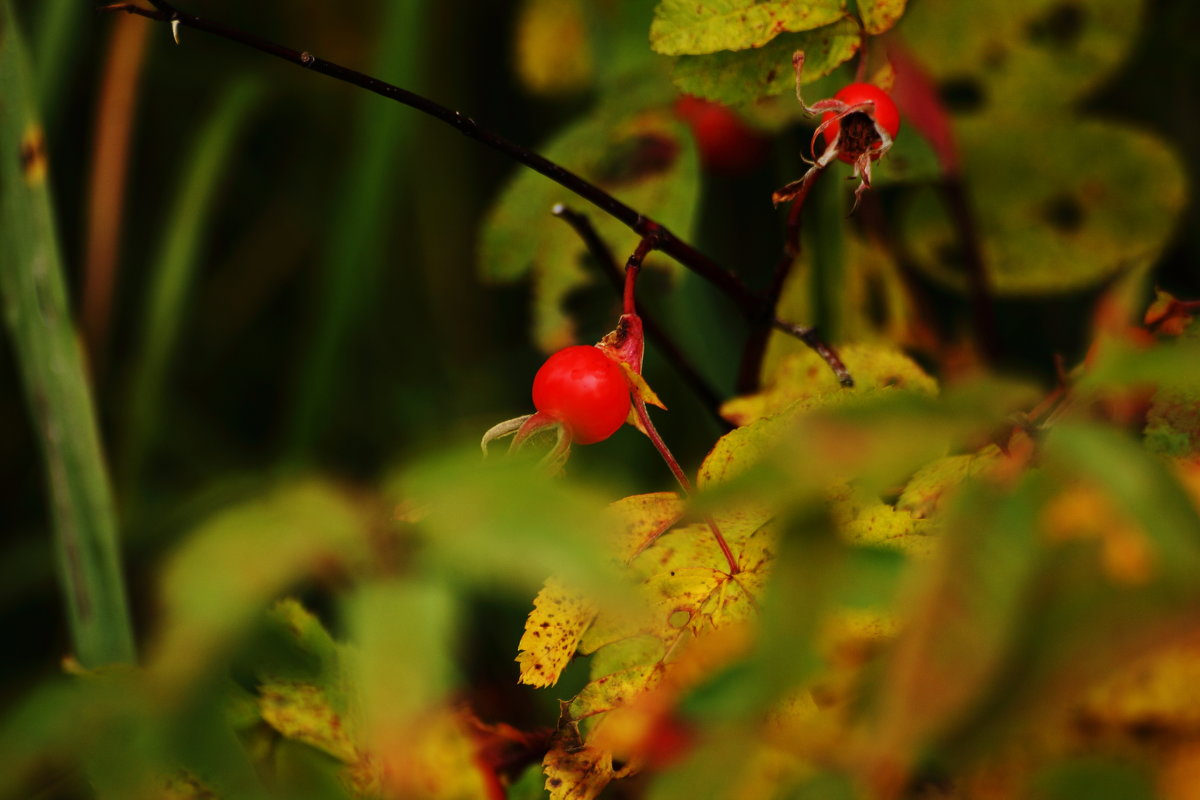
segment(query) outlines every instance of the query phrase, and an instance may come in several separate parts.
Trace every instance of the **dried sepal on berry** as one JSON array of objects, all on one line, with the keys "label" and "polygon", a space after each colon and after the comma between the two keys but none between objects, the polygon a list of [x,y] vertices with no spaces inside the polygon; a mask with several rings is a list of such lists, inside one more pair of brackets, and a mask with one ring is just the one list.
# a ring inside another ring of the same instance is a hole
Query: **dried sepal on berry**
[{"label": "dried sepal on berry", "polygon": [[[856,83],[844,87],[832,98],[822,99],[808,106],[803,97],[801,76],[805,57],[802,50],[793,55],[797,98],[804,111],[811,116],[822,116],[822,121],[814,132],[810,145],[813,159],[803,159],[811,165],[805,175],[774,192],[772,198],[775,205],[790,201],[806,191],[811,181],[835,159],[851,164],[860,183],[855,192],[855,208],[864,191],[870,188],[872,163],[890,150],[899,128],[899,115],[894,104],[883,90],[870,84]],[[817,152],[817,138],[825,139],[825,146],[818,157]]]}]

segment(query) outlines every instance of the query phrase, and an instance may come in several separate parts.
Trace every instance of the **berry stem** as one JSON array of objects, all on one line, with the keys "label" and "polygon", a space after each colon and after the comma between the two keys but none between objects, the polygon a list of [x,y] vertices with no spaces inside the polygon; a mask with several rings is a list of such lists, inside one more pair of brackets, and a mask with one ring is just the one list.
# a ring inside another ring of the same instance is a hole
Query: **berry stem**
[{"label": "berry stem", "polygon": [[637,315],[635,296],[636,281],[645,258],[657,245],[657,236],[652,232],[643,238],[628,258],[626,263],[623,296],[623,314]]},{"label": "berry stem", "polygon": [[[734,427],[720,415],[719,409],[723,401],[722,396],[700,373],[685,354],[682,348],[651,315],[646,312],[643,304],[640,316],[645,334],[655,345],[700,400],[715,422],[726,432]],[[597,233],[589,218],[584,214],[558,203],[551,212],[569,224],[584,242],[593,258],[619,295],[623,296],[625,279],[610,248]]]},{"label": "berry stem", "polygon": [[[635,394],[632,399],[637,416],[643,430],[650,439],[673,474],[686,496],[694,495],[694,489],[689,479],[657,431],[650,418],[644,401]],[[740,567],[719,527],[711,516],[706,514],[705,520],[724,556],[730,569],[730,576],[740,573]]]}]

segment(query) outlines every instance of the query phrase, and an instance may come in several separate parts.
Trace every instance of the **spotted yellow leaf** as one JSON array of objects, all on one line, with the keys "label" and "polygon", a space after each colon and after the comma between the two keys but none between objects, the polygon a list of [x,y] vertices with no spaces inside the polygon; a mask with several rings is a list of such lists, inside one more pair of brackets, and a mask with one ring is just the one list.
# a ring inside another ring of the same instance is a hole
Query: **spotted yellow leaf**
[{"label": "spotted yellow leaf", "polygon": [[577,592],[570,590],[561,580],[550,578],[534,600],[534,608],[526,622],[525,631],[519,643],[520,682],[537,687],[553,686],[575,653],[580,639],[596,614],[594,605]]}]

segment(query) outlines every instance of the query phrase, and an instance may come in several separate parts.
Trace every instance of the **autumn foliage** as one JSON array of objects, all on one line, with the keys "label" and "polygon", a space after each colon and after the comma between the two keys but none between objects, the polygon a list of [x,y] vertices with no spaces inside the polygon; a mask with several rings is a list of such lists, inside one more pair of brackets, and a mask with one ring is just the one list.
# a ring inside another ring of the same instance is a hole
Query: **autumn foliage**
[{"label": "autumn foliage", "polygon": [[[298,458],[250,491],[231,492],[164,553],[140,602],[137,664],[65,659],[63,672],[20,694],[0,726],[0,798],[22,796],[59,774],[45,797],[389,799],[796,798],[1200,798],[1200,301],[1162,287],[1157,269],[1179,232],[1189,197],[1182,151],[1148,130],[1093,113],[1088,98],[1123,68],[1150,4],[1126,0],[714,1],[523,0],[512,25],[510,72],[537,103],[566,103],[576,115],[536,149],[643,215],[630,227],[539,173],[516,164],[470,237],[482,283],[519,285],[521,334],[540,351],[527,372],[503,368],[517,401],[489,397],[465,425],[444,420],[437,450],[334,478]],[[663,244],[662,230],[720,254],[725,284]],[[0,192],[45,192],[6,167]],[[14,82],[10,48],[0,38],[0,82]],[[841,163],[832,150],[856,129],[863,140]],[[139,508],[136,469],[121,499]],[[579,391],[583,372],[604,391]]]}]

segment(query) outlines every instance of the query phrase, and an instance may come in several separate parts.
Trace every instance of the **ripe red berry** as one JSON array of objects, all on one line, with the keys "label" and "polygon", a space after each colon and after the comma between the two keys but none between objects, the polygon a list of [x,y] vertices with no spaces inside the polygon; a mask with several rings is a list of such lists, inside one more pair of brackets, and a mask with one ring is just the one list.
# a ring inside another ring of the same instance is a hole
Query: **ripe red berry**
[{"label": "ripe red berry", "polygon": [[676,101],[675,110],[677,116],[689,125],[696,140],[701,163],[708,171],[728,175],[738,175],[748,173],[760,165],[768,152],[769,142],[767,137],[749,126],[734,112],[726,106],[684,94]]},{"label": "ripe red berry", "polygon": [[829,123],[822,133],[828,148],[841,132],[838,157],[844,162],[852,164],[866,151],[881,148],[882,142],[875,127],[876,123],[894,139],[897,135],[900,127],[900,116],[897,107],[888,94],[875,85],[867,83],[853,83],[844,87],[835,94],[833,98],[851,106],[873,101],[873,108],[859,112],[841,113],[827,111],[822,116],[822,124]]},{"label": "ripe red berry", "polygon": [[538,411],[561,422],[570,432],[573,443],[584,444],[599,442],[611,436],[627,419],[631,405],[629,382],[619,364],[595,346],[578,345],[565,348],[552,355],[537,372],[532,387],[533,402]]}]

